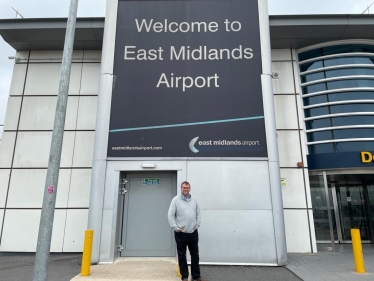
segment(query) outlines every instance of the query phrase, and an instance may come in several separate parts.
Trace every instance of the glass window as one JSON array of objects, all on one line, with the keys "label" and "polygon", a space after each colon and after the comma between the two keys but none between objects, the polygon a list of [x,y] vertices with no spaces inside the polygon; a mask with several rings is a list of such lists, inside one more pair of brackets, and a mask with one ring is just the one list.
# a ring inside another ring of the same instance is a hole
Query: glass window
[{"label": "glass window", "polygon": [[299,61],[302,61],[317,57],[322,56],[322,50],[323,49],[319,48],[317,49],[316,49],[308,51],[301,53],[298,55]]},{"label": "glass window", "polygon": [[318,83],[320,84],[316,84],[308,86],[304,86],[303,89],[303,94],[305,94],[317,92],[327,90],[326,85],[326,83]]},{"label": "glass window", "polygon": [[374,142],[370,141],[366,141],[368,142],[347,142],[335,143],[335,147],[337,152],[341,152],[360,151],[373,151],[374,149]]},{"label": "glass window", "polygon": [[322,107],[319,107],[307,109],[305,109],[305,117],[312,117],[316,116],[325,115],[329,114],[328,107],[326,106]]},{"label": "glass window", "polygon": [[[325,103],[327,102],[327,95],[319,95],[315,96],[307,97],[303,99],[304,103],[304,106],[312,105],[316,104]],[[374,95],[374,92],[373,93]]]},{"label": "glass window", "polygon": [[370,99],[374,100],[374,91],[367,92],[363,92],[351,91],[353,92],[348,92],[334,93],[328,94],[328,100],[331,102],[335,101],[354,100],[370,100]]},{"label": "glass window", "polygon": [[318,73],[314,73],[301,76],[301,82],[304,83],[313,81],[321,79],[324,79],[325,77],[324,72],[316,72]]},{"label": "glass window", "polygon": [[338,58],[328,59],[324,60],[324,65],[325,67],[341,65],[352,64],[374,64],[374,57],[342,57]]},{"label": "glass window", "polygon": [[356,128],[354,129],[335,130],[333,131],[334,139],[359,138],[374,138],[374,129],[368,128]]},{"label": "glass window", "polygon": [[331,125],[330,118],[322,118],[324,119],[319,119],[307,121],[304,123],[306,123],[306,127],[308,130],[313,129],[329,127],[331,127]]},{"label": "glass window", "polygon": [[312,154],[330,153],[334,152],[334,148],[332,143],[325,143],[327,144],[323,144],[309,145],[308,147],[309,149],[309,153]]},{"label": "glass window", "polygon": [[302,61],[322,56],[333,55],[337,54],[350,53],[355,53],[359,52],[366,53],[374,53],[374,46],[368,45],[363,45],[357,44],[359,45],[336,45],[312,50],[301,53],[298,55],[299,61]]},{"label": "glass window", "polygon": [[368,103],[366,104],[345,104],[330,106],[330,110],[331,114],[339,113],[358,112],[374,112],[374,103]]},{"label": "glass window", "polygon": [[[374,87],[374,80],[366,79],[351,79],[347,80],[342,80],[330,82],[327,82],[327,87],[329,90],[342,88],[346,88],[365,87]],[[316,85],[320,85],[322,84],[318,84]],[[312,86],[307,86],[310,87]]]},{"label": "glass window", "polygon": [[343,76],[364,75],[374,75],[374,68],[345,68],[343,69],[339,69],[326,71],[326,78],[338,77]]},{"label": "glass window", "polygon": [[372,115],[368,115],[364,116],[349,116],[337,117],[331,118],[332,124],[332,126],[337,126],[356,125],[361,125],[374,124],[374,116]]},{"label": "glass window", "polygon": [[300,65],[300,72],[303,72],[316,69],[321,68],[323,67],[323,63],[321,59],[320,61],[316,61]]},{"label": "glass window", "polygon": [[330,55],[346,53],[359,52],[370,53],[374,53],[374,46],[368,45],[334,45],[336,46],[331,46],[322,48],[322,52],[323,56]]},{"label": "glass window", "polygon": [[320,141],[325,140],[331,140],[332,138],[332,132],[330,131],[321,131],[319,132],[307,133],[307,138],[308,142]]}]

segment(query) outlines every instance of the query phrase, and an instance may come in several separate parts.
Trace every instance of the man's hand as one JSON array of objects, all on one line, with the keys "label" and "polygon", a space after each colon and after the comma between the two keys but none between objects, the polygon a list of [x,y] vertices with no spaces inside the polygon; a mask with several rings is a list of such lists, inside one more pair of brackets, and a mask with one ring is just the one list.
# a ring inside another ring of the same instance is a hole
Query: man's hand
[{"label": "man's hand", "polygon": [[200,227],[196,226],[195,225],[194,230],[196,230]]},{"label": "man's hand", "polygon": [[175,232],[183,232],[183,230],[184,229],[180,228]]}]

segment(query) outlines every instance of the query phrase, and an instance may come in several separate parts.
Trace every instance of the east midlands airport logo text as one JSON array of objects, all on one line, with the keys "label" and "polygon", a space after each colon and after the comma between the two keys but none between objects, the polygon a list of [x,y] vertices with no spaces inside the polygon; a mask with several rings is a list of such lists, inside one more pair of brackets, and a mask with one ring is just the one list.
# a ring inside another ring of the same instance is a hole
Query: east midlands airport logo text
[{"label": "east midlands airport logo text", "polygon": [[[243,150],[252,150],[250,151],[258,150],[262,150],[259,140],[202,140],[198,141],[199,137],[194,137],[189,143],[189,147],[192,152],[197,153],[201,151],[223,151],[227,150],[233,151],[238,150],[242,151]],[[198,147],[199,149],[195,148]]]}]

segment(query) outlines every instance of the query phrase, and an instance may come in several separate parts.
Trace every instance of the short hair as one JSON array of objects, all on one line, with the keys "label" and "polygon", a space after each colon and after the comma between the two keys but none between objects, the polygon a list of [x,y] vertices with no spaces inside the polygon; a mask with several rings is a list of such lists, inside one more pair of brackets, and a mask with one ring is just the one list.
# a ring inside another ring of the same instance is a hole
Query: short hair
[{"label": "short hair", "polygon": [[182,181],[181,188],[183,184],[188,185],[190,188],[190,183],[186,181],[184,181],[183,183]]}]

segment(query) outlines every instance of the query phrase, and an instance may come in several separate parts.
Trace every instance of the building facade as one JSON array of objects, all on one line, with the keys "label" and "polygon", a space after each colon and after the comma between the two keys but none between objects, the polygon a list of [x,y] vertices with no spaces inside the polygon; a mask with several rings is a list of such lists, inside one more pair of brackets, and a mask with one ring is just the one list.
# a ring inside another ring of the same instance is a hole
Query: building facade
[{"label": "building facade", "polygon": [[[105,163],[104,175],[92,175],[92,162],[98,161],[97,131],[102,137],[102,128],[98,129],[96,118],[110,104],[111,90],[106,92],[106,101],[99,100],[106,86],[104,67],[113,67],[107,57],[111,51],[105,46],[106,36],[111,36],[103,19],[79,19],[77,25],[57,199],[51,252],[78,252],[82,251],[84,230],[90,225],[101,224],[100,233],[94,234],[102,240],[97,246],[95,262],[112,262],[117,256],[175,256],[171,235],[166,222],[166,211],[171,198],[178,193],[178,185],[185,179],[191,182],[192,192],[200,201],[203,217],[200,233],[202,261],[207,263],[281,265],[287,261],[281,259],[282,232],[284,228],[287,252],[317,252],[317,242],[331,242],[331,231],[337,243],[350,242],[349,228],[358,227],[365,242],[373,242],[374,206],[373,168],[374,112],[374,49],[372,15],[349,16],[326,16],[271,16],[269,22],[272,66],[271,74],[273,111],[275,115],[280,177],[278,188],[270,185],[269,163],[267,159],[216,159],[212,158],[196,159],[168,157],[120,158],[98,159]],[[0,20],[0,35],[17,50],[0,151],[0,252],[35,252],[61,62],[65,20],[57,19]],[[166,230],[151,240],[140,235],[144,227],[157,228],[159,224]],[[275,191],[281,192],[282,219],[277,219]],[[136,208],[145,199],[155,218],[149,219],[151,214]],[[155,194],[148,188],[148,182],[152,182],[159,190]],[[227,244],[231,249],[224,258],[220,254]],[[92,196],[93,182],[102,188]],[[145,195],[157,196],[156,204]],[[99,213],[92,213],[100,203]],[[233,237],[239,242],[230,244]],[[206,229],[214,229],[214,236]],[[139,219],[148,223],[139,225]],[[166,182],[161,187],[157,182]],[[26,228],[28,236],[23,235]]]}]

